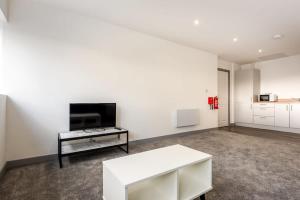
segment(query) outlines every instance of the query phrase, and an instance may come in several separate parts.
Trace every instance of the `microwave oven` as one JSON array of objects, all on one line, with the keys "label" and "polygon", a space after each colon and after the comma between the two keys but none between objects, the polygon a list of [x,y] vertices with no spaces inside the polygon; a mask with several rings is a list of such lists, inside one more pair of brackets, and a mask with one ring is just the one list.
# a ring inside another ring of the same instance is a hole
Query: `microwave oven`
[{"label": "microwave oven", "polygon": [[278,101],[278,96],[274,94],[260,94],[258,100],[261,101],[274,102]]}]

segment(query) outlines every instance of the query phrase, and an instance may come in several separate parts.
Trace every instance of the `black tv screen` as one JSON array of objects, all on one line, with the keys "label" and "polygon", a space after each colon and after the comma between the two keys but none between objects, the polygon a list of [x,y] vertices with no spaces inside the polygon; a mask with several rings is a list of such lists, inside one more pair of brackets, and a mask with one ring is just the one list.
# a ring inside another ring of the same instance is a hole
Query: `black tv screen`
[{"label": "black tv screen", "polygon": [[115,127],[116,123],[116,104],[114,103],[77,103],[75,104],[70,104],[70,131],[76,130],[80,130],[96,128],[113,127]]}]

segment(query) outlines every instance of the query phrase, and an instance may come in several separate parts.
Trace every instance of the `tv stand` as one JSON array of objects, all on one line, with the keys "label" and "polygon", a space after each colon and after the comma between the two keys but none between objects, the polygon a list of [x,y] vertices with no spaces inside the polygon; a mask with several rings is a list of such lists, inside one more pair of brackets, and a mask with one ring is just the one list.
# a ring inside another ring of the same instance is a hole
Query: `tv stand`
[{"label": "tv stand", "polygon": [[58,157],[60,168],[63,168],[62,157],[89,152],[98,151],[101,149],[113,147],[117,147],[129,154],[129,139],[128,130],[116,127],[111,128],[92,129],[80,130],[76,131],[62,132],[58,134]]}]

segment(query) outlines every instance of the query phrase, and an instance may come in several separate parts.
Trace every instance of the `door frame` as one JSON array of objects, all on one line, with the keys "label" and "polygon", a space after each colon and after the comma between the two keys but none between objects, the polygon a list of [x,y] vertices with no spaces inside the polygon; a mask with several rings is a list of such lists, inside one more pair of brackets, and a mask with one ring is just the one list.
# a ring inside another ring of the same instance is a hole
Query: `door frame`
[{"label": "door frame", "polygon": [[230,70],[225,69],[217,67],[219,68],[216,70],[228,73],[228,126],[232,125],[231,124],[230,118],[231,110],[231,105],[230,107],[231,103],[231,96],[230,98],[231,94],[231,81],[230,76],[231,78],[230,74]]}]

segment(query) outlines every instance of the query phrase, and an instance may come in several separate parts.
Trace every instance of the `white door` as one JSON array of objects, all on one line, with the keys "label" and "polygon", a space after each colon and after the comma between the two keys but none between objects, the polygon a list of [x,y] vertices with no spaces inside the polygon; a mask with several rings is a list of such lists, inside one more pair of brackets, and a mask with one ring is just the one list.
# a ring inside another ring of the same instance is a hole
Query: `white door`
[{"label": "white door", "polygon": [[222,71],[218,71],[218,94],[219,102],[218,119],[218,123],[219,127],[221,127],[228,126],[229,124],[229,99],[228,101],[229,95],[229,80],[228,76],[229,72]]},{"label": "white door", "polygon": [[288,104],[275,104],[275,126],[278,127],[284,127],[289,128],[290,124],[290,105]]},{"label": "white door", "polygon": [[290,107],[290,128],[300,128],[300,104],[291,104]]}]

